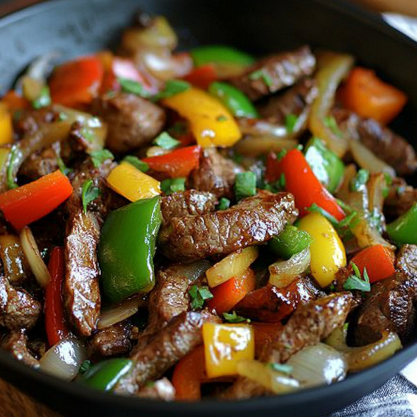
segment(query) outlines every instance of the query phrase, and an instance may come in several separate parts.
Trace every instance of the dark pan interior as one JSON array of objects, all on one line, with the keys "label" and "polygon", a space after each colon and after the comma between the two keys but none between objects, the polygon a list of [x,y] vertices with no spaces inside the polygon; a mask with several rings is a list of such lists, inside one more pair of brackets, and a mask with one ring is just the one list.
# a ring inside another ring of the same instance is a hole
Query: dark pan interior
[{"label": "dark pan interior", "polygon": [[[60,0],[35,6],[4,18],[0,20],[0,37],[2,44],[0,51],[0,91],[4,92],[12,83],[17,73],[36,57],[51,50],[61,51],[63,60],[112,46],[121,30],[127,23],[137,8],[166,15],[180,34],[184,49],[198,42],[230,44],[258,55],[296,47],[303,44],[349,52],[355,55],[359,62],[375,69],[380,75],[405,91],[411,100],[396,127],[410,142],[417,144],[417,78],[411,68],[417,68],[417,45],[387,25],[378,17],[364,12],[349,4],[334,0],[239,0],[135,0]],[[165,403],[119,397],[90,390],[75,384],[68,384],[37,372],[9,358],[4,352],[0,352],[0,375],[26,392],[68,416],[108,417],[113,416],[128,417],[148,413],[153,416],[225,416],[235,412],[244,417],[261,413],[265,416],[322,416],[335,410],[374,390],[417,356],[417,334],[409,345],[394,357],[375,367],[359,374],[349,376],[345,381],[330,386],[312,389],[289,395],[231,403],[208,401],[193,404],[181,403]]]}]

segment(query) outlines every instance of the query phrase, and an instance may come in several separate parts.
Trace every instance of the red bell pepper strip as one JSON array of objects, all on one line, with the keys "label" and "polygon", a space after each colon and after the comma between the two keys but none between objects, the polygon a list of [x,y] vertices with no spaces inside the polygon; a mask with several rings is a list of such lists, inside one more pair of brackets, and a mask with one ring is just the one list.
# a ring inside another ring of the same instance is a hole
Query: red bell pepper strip
[{"label": "red bell pepper strip", "polygon": [[215,309],[218,315],[220,315],[233,309],[247,294],[255,289],[256,283],[255,273],[250,268],[241,276],[232,278],[218,286],[210,289],[214,297],[206,302],[206,304],[209,309]]},{"label": "red bell pepper strip", "polygon": [[308,214],[308,210],[314,203],[330,214],[338,221],[342,220],[345,216],[345,214],[334,198],[320,182],[311,169],[303,154],[297,149],[293,149],[286,154],[280,161],[276,161],[276,173],[279,179],[284,174],[285,189],[294,195],[295,199],[295,206],[299,209],[301,217]]},{"label": "red bell pepper strip", "polygon": [[351,259],[351,263],[354,263],[360,271],[362,276],[365,268],[369,277],[370,283],[373,283],[387,278],[391,276],[395,273],[394,260],[394,255],[389,249],[379,244],[365,248],[358,253]]},{"label": "red bell pepper strip", "polygon": [[207,380],[207,376],[205,370],[205,363],[204,346],[202,345],[196,348],[187,355],[180,361],[177,364],[174,369],[172,379],[172,383],[175,389],[176,399],[179,400],[195,401],[201,399],[201,383],[205,380]]},{"label": "red bell pepper strip", "polygon": [[214,64],[207,64],[200,67],[193,69],[190,73],[183,77],[184,80],[189,82],[194,86],[202,89],[207,90],[210,84],[214,82],[218,79],[215,68]]},{"label": "red bell pepper strip", "polygon": [[147,163],[152,170],[166,174],[171,178],[187,177],[191,171],[198,167],[200,158],[201,150],[201,146],[191,146],[189,147],[181,148],[164,155],[146,158],[142,159],[142,161]]},{"label": "red bell pepper strip", "polygon": [[30,107],[30,102],[26,99],[18,94],[15,90],[10,90],[2,97],[1,102],[5,103],[9,111],[13,113],[16,111],[20,110],[27,109]]},{"label": "red bell pepper strip", "polygon": [[25,226],[43,217],[51,212],[72,195],[73,188],[69,180],[62,172],[58,170],[37,180],[6,192],[0,195],[0,207],[7,221],[11,223],[16,230],[20,230]]},{"label": "red bell pepper strip", "polygon": [[50,346],[53,346],[67,336],[69,332],[66,326],[65,322],[62,297],[62,286],[64,275],[64,250],[60,247],[56,247],[52,252],[49,260],[48,269],[51,277],[51,281],[46,288],[45,297],[45,322],[47,338]]},{"label": "red bell pepper strip", "polygon": [[51,97],[53,102],[70,107],[81,107],[84,105],[89,104],[98,93],[103,79],[104,70],[102,61],[97,56],[89,56],[65,63],[54,70],[49,83]]}]

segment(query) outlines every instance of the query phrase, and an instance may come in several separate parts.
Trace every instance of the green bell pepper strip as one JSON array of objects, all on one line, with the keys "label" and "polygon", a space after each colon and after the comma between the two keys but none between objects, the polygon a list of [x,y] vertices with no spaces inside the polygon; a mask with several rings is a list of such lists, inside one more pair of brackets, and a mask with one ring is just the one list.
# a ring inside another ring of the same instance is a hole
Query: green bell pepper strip
[{"label": "green bell pepper strip", "polygon": [[198,67],[210,63],[226,63],[243,66],[248,66],[254,63],[255,59],[251,56],[234,48],[228,46],[220,45],[209,45],[195,48],[190,52],[194,65]]},{"label": "green bell pepper strip", "polygon": [[252,103],[244,93],[238,89],[227,83],[223,82],[213,82],[208,89],[209,93],[220,100],[232,114],[236,117],[254,118],[258,118],[259,115]]},{"label": "green bell pepper strip", "polygon": [[417,203],[414,203],[412,207],[405,213],[386,226],[387,233],[390,238],[396,245],[400,246],[403,244],[417,244]]},{"label": "green bell pepper strip", "polygon": [[327,148],[321,139],[314,137],[308,141],[305,150],[305,158],[316,176],[319,180],[328,190],[331,193],[335,192],[343,179],[345,166],[339,157],[333,152]]},{"label": "green bell pepper strip", "polygon": [[125,358],[114,358],[116,359],[105,360],[94,365],[85,372],[79,379],[81,383],[90,387],[103,391],[111,391],[116,385],[118,381],[132,369],[133,365],[133,361]]},{"label": "green bell pepper strip", "polygon": [[153,262],[153,257],[155,253],[155,244],[162,219],[160,207],[160,196],[139,200],[112,212],[108,217],[102,229],[98,252],[98,257],[102,275],[102,284],[105,296],[113,302],[117,303],[130,296],[142,292],[149,292],[155,284],[155,276]]},{"label": "green bell pepper strip", "polygon": [[269,241],[268,246],[269,250],[276,255],[281,258],[286,260],[289,259],[294,255],[309,247],[309,246],[313,240],[311,236],[306,232],[297,228],[296,226],[290,225],[286,225],[282,233],[276,236]]}]

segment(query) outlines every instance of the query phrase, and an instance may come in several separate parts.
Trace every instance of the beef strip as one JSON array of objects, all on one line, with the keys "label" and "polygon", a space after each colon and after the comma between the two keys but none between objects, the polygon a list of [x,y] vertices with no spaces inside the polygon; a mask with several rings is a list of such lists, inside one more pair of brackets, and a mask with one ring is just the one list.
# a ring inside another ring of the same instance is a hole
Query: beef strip
[{"label": "beef strip", "polygon": [[160,107],[149,101],[132,94],[121,93],[114,97],[101,97],[94,100],[92,104],[92,113],[101,117],[108,125],[107,147],[112,151],[119,153],[125,153],[139,148],[150,143],[161,131],[164,126],[166,118],[165,111]]},{"label": "beef strip", "polygon": [[353,328],[355,344],[360,345],[365,345],[377,341],[381,336],[381,331],[388,330],[398,333],[402,341],[406,341],[412,332],[415,325],[416,308],[413,304],[417,299],[417,245],[404,245],[400,250],[397,256],[397,264],[396,273],[391,277],[375,283],[372,286],[371,292],[358,312],[357,323]]},{"label": "beef strip", "polygon": [[23,328],[29,329],[35,326],[42,312],[42,307],[41,303],[35,300],[29,293],[22,289],[16,289],[11,285],[3,274],[0,274],[0,326],[3,326],[11,330],[17,330]]},{"label": "beef strip", "polygon": [[398,174],[403,175],[408,175],[414,173],[417,169],[417,158],[413,147],[405,139],[391,131],[389,128],[383,126],[373,119],[365,119],[346,109],[335,108],[332,112],[340,129],[351,139],[355,140],[359,140],[377,156],[395,169]]},{"label": "beef strip", "polygon": [[298,212],[294,205],[294,197],[288,193],[273,194],[266,191],[261,191],[256,196],[245,199],[229,209],[201,215],[178,217],[173,218],[168,226],[161,230],[159,237],[159,243],[163,254],[172,260],[188,263],[200,259],[215,255],[225,255],[229,253],[257,243],[264,243],[282,231],[286,224],[291,223],[297,218]]},{"label": "beef strip", "polygon": [[247,68],[243,74],[232,78],[228,81],[241,90],[252,100],[256,100],[280,90],[285,87],[293,85],[300,79],[313,73],[316,63],[315,57],[308,46],[304,46],[291,52],[286,52],[270,56],[258,61],[254,64]]},{"label": "beef strip", "polygon": [[167,378],[163,378],[147,385],[140,389],[138,393],[137,392],[137,397],[156,400],[171,401],[175,400],[175,389],[171,382]]},{"label": "beef strip", "polygon": [[202,343],[202,327],[205,322],[220,322],[220,319],[207,311],[201,312],[184,312],[170,321],[166,327],[158,332],[153,336],[145,347],[134,348],[131,354],[131,358],[134,362],[134,367],[132,371],[118,382],[115,391],[122,394],[133,394],[148,381],[152,381],[159,378],[170,368],[196,347]]},{"label": "beef strip", "polygon": [[389,188],[389,191],[387,197],[384,202],[384,213],[388,216],[394,219],[400,216],[409,210],[413,204],[417,201],[417,190],[411,186],[407,184],[405,180],[401,178],[394,178],[392,184]]},{"label": "beef strip", "polygon": [[39,363],[37,359],[31,353],[28,348],[28,340],[25,329],[19,329],[10,332],[2,341],[1,346],[2,348],[12,354],[13,357],[23,362],[27,365],[33,367],[39,367]]},{"label": "beef strip", "polygon": [[[321,298],[297,309],[277,337],[271,344],[267,345],[261,355],[260,360],[266,363],[285,363],[291,356],[305,347],[315,345],[330,335],[333,330],[343,325],[349,312],[352,297],[350,293],[339,293]],[[232,386],[221,396],[226,399],[245,399],[266,394],[265,388],[259,385],[254,381],[247,378],[239,377]]]},{"label": "beef strip", "polygon": [[91,338],[88,343],[88,345],[92,355],[96,355],[104,357],[127,354],[132,348],[132,333],[133,325],[128,321],[123,321],[96,332]]},{"label": "beef strip", "polygon": [[201,192],[194,190],[189,190],[181,192],[176,192],[168,196],[161,197],[161,210],[164,225],[165,224],[169,223],[170,219],[174,217],[181,217],[189,215],[200,215],[215,211],[215,207],[217,200],[215,196],[208,192]]},{"label": "beef strip", "polygon": [[269,284],[259,289],[253,291],[248,294],[235,307],[238,314],[244,317],[261,321],[274,323],[279,322],[287,317],[295,311],[295,309],[313,300],[326,295],[315,286],[310,278],[306,277],[302,277],[295,280],[285,288],[278,288]]},{"label": "beef strip", "polygon": [[199,167],[193,171],[191,173],[189,177],[187,187],[200,191],[206,191],[212,193],[217,197],[223,197],[233,198],[234,195],[233,188],[235,181],[236,174],[243,171],[243,169],[231,160],[224,157],[214,148],[206,149],[201,155]]},{"label": "beef strip", "polygon": [[264,104],[258,106],[258,110],[262,118],[268,119],[270,122],[282,125],[285,125],[286,119],[288,115],[294,115],[299,118],[301,117],[307,121],[307,117],[312,103],[317,96],[318,92],[313,78],[303,78],[294,86],[281,95],[272,97]]},{"label": "beef strip", "polygon": [[27,109],[20,112],[19,116],[14,118],[13,123],[14,130],[19,136],[23,136],[27,133],[33,133],[37,131],[42,124],[54,122],[58,119],[58,114],[50,107],[45,107],[40,109]]},{"label": "beef strip", "polygon": [[[97,257],[97,247],[100,235],[100,228],[103,218],[107,215],[106,194],[110,192],[103,183],[113,165],[110,161],[105,161],[100,168],[94,169],[87,163],[83,166],[72,181],[74,192],[65,205],[69,215],[67,223],[67,236],[65,242],[65,273],[64,298],[68,316],[79,334],[87,337],[95,330],[100,311],[101,301],[98,278],[99,274],[99,267]],[[89,179],[93,180],[93,184],[101,189],[101,194],[84,214],[81,202],[81,194],[82,184]]]}]

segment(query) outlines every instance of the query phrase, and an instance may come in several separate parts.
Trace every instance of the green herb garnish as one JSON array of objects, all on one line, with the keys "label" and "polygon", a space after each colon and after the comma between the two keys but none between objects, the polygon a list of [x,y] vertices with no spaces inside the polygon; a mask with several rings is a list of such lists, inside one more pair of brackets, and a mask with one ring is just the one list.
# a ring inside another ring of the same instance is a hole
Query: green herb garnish
[{"label": "green herb garnish", "polygon": [[103,150],[94,151],[90,153],[90,155],[92,159],[93,165],[97,168],[98,168],[102,165],[105,160],[109,159],[113,160],[114,156],[110,151],[106,149],[101,149]]},{"label": "green herb garnish", "polygon": [[360,169],[356,175],[352,180],[351,185],[351,191],[356,192],[360,191],[366,184],[368,182],[370,174],[368,170],[362,169]]},{"label": "green herb garnish", "polygon": [[193,285],[188,292],[191,298],[191,306],[192,310],[195,310],[200,309],[203,307],[205,300],[213,299],[213,295],[210,291],[208,286],[198,287],[197,285]]},{"label": "green herb garnish", "polygon": [[296,123],[297,125],[298,117],[294,114],[287,114],[285,118],[285,126],[288,133],[292,133],[294,130]]},{"label": "green herb garnish", "polygon": [[227,121],[228,119],[226,116],[222,115],[218,116],[216,119],[216,121],[221,122]]},{"label": "green herb garnish", "polygon": [[354,274],[349,276],[343,286],[344,290],[358,290],[364,292],[369,292],[371,289],[371,287],[368,274],[367,273],[366,268],[364,268],[363,273],[363,277],[362,279],[360,271],[355,263],[351,262],[352,267]]},{"label": "green herb garnish", "polygon": [[150,94],[141,83],[138,82],[130,79],[124,78],[118,78],[118,81],[123,91],[129,93],[137,95],[143,98],[150,98],[151,96]]},{"label": "green herb garnish", "polygon": [[123,160],[123,162],[126,162],[130,164],[141,171],[145,173],[146,172],[149,170],[149,165],[138,158],[134,156],[128,155]]},{"label": "green herb garnish", "polygon": [[246,322],[250,323],[251,320],[238,315],[237,315],[236,311],[231,312],[233,313],[223,313],[223,316],[226,321],[230,323],[239,323]]},{"label": "green herb garnish", "polygon": [[290,376],[293,371],[293,367],[291,365],[285,364],[274,363],[270,363],[269,366],[269,367],[275,371],[283,373]]},{"label": "green herb garnish", "polygon": [[21,156],[21,151],[18,145],[13,145],[11,148],[10,152],[9,159],[6,170],[7,184],[8,188],[11,189],[17,188],[18,186],[14,177],[14,165],[17,163]]},{"label": "green herb garnish", "polygon": [[268,87],[272,87],[273,85],[273,81],[270,75],[263,70],[261,70],[263,69],[252,72],[249,76],[249,79],[254,80],[262,80]]},{"label": "green herb garnish", "polygon": [[184,191],[185,191],[185,184],[186,178],[175,178],[173,179],[166,179],[161,182],[161,190],[167,195],[169,195],[175,192]]},{"label": "green herb garnish", "polygon": [[182,143],[172,137],[166,132],[162,132],[153,142],[153,144],[162,148],[163,149],[167,150],[171,150],[177,147]]},{"label": "green herb garnish", "polygon": [[221,199],[220,197],[219,203],[217,209],[218,210],[225,210],[229,208],[231,203],[230,200],[224,197],[222,197]]},{"label": "green herb garnish", "polygon": [[43,86],[41,89],[40,94],[32,103],[33,108],[35,109],[39,109],[50,105],[51,103],[50,91],[48,87],[49,86]]},{"label": "green herb garnish", "polygon": [[89,360],[84,360],[81,365],[79,369],[79,373],[82,375],[88,371],[91,367],[92,366],[92,362]]},{"label": "green herb garnish", "polygon": [[58,156],[57,159],[57,163],[58,167],[60,170],[64,175],[68,175],[69,173],[73,171],[73,170],[67,167],[61,157],[62,156]]},{"label": "green herb garnish", "polygon": [[88,180],[83,183],[82,188],[82,200],[83,210],[85,214],[87,211],[87,206],[93,201],[100,195],[100,191],[98,187],[93,186],[93,182],[92,180]]},{"label": "green herb garnish", "polygon": [[256,195],[256,174],[252,172],[244,172],[236,174],[235,189],[235,194],[238,201],[244,198]]},{"label": "green herb garnish", "polygon": [[332,132],[334,134],[339,137],[343,136],[342,132],[339,128],[336,119],[332,116],[328,116],[324,118],[324,122],[325,126],[329,128]]},{"label": "green herb garnish", "polygon": [[183,92],[186,91],[191,88],[191,86],[188,82],[180,80],[168,80],[166,83],[164,90],[152,97],[152,101],[156,101],[160,100],[164,98],[168,98]]}]

